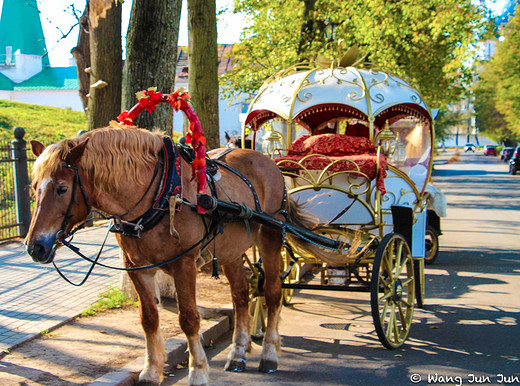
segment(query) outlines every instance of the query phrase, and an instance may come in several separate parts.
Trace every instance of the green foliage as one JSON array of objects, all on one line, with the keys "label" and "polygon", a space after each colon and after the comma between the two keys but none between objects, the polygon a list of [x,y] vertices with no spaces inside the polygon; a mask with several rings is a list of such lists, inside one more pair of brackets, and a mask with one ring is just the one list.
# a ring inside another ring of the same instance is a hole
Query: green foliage
[{"label": "green foliage", "polygon": [[[343,54],[347,47],[357,44],[360,48],[361,56],[366,55],[372,66],[380,67],[408,79],[412,84],[420,89],[423,96],[430,106],[444,106],[458,99],[472,79],[472,71],[468,64],[476,49],[476,43],[489,32],[485,6],[475,5],[469,0],[427,0],[419,2],[403,1],[356,0],[342,2],[327,0],[292,0],[280,1],[250,0],[236,0],[235,10],[246,12],[251,15],[251,25],[244,30],[241,42],[237,44],[232,55],[237,62],[234,71],[224,76],[223,81],[231,87],[229,93],[243,92],[254,94],[266,78],[280,70],[305,60],[314,60],[319,54],[333,59]],[[334,24],[335,42],[342,40],[346,43],[338,53],[338,45],[332,43],[327,30]]]},{"label": "green foliage", "polygon": [[81,313],[81,316],[92,316],[98,313],[109,309],[120,308],[126,306],[130,306],[134,307],[138,306],[138,302],[132,300],[123,292],[119,288],[111,287],[105,292],[100,295],[101,299]]},{"label": "green foliage", "polygon": [[464,121],[468,122],[468,116],[464,116],[457,110],[453,111],[448,109],[442,109],[437,116],[435,120],[435,139],[438,141],[442,140],[450,134],[449,129],[453,126],[460,125]]},{"label": "green foliage", "polygon": [[0,141],[14,139],[13,134],[13,128],[17,126],[24,128],[26,133],[24,138],[26,141],[33,140],[37,140],[45,144],[55,143],[62,139],[75,136],[79,130],[86,130],[86,121],[85,114],[71,110],[23,103],[4,100],[0,100]]},{"label": "green foliage", "polygon": [[520,94],[520,63],[518,59],[520,55],[520,16],[513,16],[501,31],[504,38],[502,42],[496,42],[496,52],[489,62],[483,64],[480,74],[480,81],[475,90],[477,118],[481,129],[493,134],[499,140],[515,144],[520,138]]}]

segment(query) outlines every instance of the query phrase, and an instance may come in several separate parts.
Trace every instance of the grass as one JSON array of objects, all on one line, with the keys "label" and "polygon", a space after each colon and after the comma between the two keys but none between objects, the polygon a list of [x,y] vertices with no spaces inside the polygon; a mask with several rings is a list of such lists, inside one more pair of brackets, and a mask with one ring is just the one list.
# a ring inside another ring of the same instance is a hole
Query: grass
[{"label": "grass", "polygon": [[130,299],[126,294],[116,287],[110,287],[108,290],[100,295],[102,297],[98,301],[81,313],[81,316],[93,316],[101,312],[111,309],[121,308],[126,306],[137,307],[139,303]]},{"label": "grass", "polygon": [[16,126],[24,128],[26,133],[24,138],[27,142],[31,140],[37,140],[45,144],[55,143],[62,139],[76,136],[78,131],[87,129],[87,121],[84,113],[71,110],[45,106],[35,105],[5,100],[0,100],[0,141],[14,139],[13,130]]}]

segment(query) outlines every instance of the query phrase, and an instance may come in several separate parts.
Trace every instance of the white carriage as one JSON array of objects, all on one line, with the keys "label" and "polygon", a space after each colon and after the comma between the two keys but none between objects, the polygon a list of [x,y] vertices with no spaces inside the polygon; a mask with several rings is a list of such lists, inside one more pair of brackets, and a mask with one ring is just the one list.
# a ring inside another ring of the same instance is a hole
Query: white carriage
[{"label": "white carriage", "polygon": [[[418,307],[422,307],[424,298],[424,261],[433,262],[438,252],[440,229],[439,215],[428,204],[434,137],[432,113],[417,91],[401,78],[378,70],[339,66],[299,65],[280,72],[266,81],[249,107],[243,126],[242,141],[250,134],[252,146],[275,160],[285,176],[288,193],[319,219],[319,223],[312,231],[330,238],[348,243],[351,247],[340,264],[329,265],[315,258],[295,251],[292,260],[287,252],[283,261],[288,269],[284,277],[286,294],[295,289],[313,288],[371,292],[372,313],[378,337],[386,348],[398,348],[405,340],[411,324],[415,300]],[[321,285],[299,282],[299,267],[308,262],[321,266]]]}]

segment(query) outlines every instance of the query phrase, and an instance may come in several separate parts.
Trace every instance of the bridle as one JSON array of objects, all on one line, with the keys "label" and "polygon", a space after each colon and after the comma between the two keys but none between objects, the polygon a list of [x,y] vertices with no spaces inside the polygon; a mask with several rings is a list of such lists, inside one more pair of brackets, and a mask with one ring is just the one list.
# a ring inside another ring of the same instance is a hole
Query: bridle
[{"label": "bridle", "polygon": [[60,230],[56,233],[54,242],[55,246],[64,240],[64,239],[69,238],[76,232],[80,229],[84,227],[85,222],[75,228],[69,233],[65,232],[68,226],[72,217],[73,217],[72,213],[73,205],[75,204],[80,205],[76,198],[77,190],[79,186],[87,210],[87,214],[91,212],[91,207],[90,202],[79,172],[79,167],[71,165],[63,161],[62,166],[64,168],[72,169],[75,173],[74,175],[72,189],[71,199],[68,206],[66,214],[61,226]]},{"label": "bridle", "polygon": [[[179,259],[198,247],[204,248],[216,237],[217,231],[221,224],[221,221],[213,224],[207,234],[202,237],[199,241],[183,252],[176,256],[168,260],[158,263],[145,266],[133,267],[114,267],[103,264],[98,261],[108,238],[110,231],[112,231],[112,226],[109,227],[102,244],[95,258],[91,259],[80,252],[79,248],[72,244],[72,240],[75,233],[85,227],[86,220],[79,225],[74,227],[68,234],[66,230],[73,216],[72,211],[74,204],[79,204],[76,198],[78,186],[80,190],[87,209],[87,213],[98,213],[103,219],[112,220],[114,223],[136,225],[129,222],[124,221],[120,218],[126,215],[133,211],[133,209],[121,216],[107,216],[91,207],[89,199],[79,172],[79,167],[63,162],[62,167],[71,169],[75,172],[73,180],[71,199],[68,206],[66,214],[60,229],[56,234],[53,246],[53,253],[60,243],[67,247],[73,252],[85,260],[92,264],[80,283],[75,283],[68,279],[65,275],[57,266],[53,259],[53,266],[61,277],[70,284],[76,286],[80,286],[85,283],[96,265],[111,269],[123,271],[136,271],[154,268],[171,263]],[[157,167],[150,183],[143,196],[138,202],[138,205],[147,194],[157,175]],[[196,210],[196,206],[188,202],[182,202]]]}]

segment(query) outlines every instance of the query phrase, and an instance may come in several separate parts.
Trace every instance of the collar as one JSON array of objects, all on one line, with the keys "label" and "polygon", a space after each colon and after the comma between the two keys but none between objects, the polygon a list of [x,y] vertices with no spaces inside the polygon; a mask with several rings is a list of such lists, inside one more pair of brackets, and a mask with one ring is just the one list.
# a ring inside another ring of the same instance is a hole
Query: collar
[{"label": "collar", "polygon": [[125,221],[115,222],[112,226],[110,230],[116,233],[121,233],[125,236],[135,237],[140,238],[142,233],[152,229],[162,218],[169,209],[169,198],[173,195],[181,195],[181,177],[179,153],[178,149],[170,137],[163,136],[163,147],[160,152],[158,162],[163,161],[164,166],[161,181],[152,205],[144,214],[130,221]]}]

